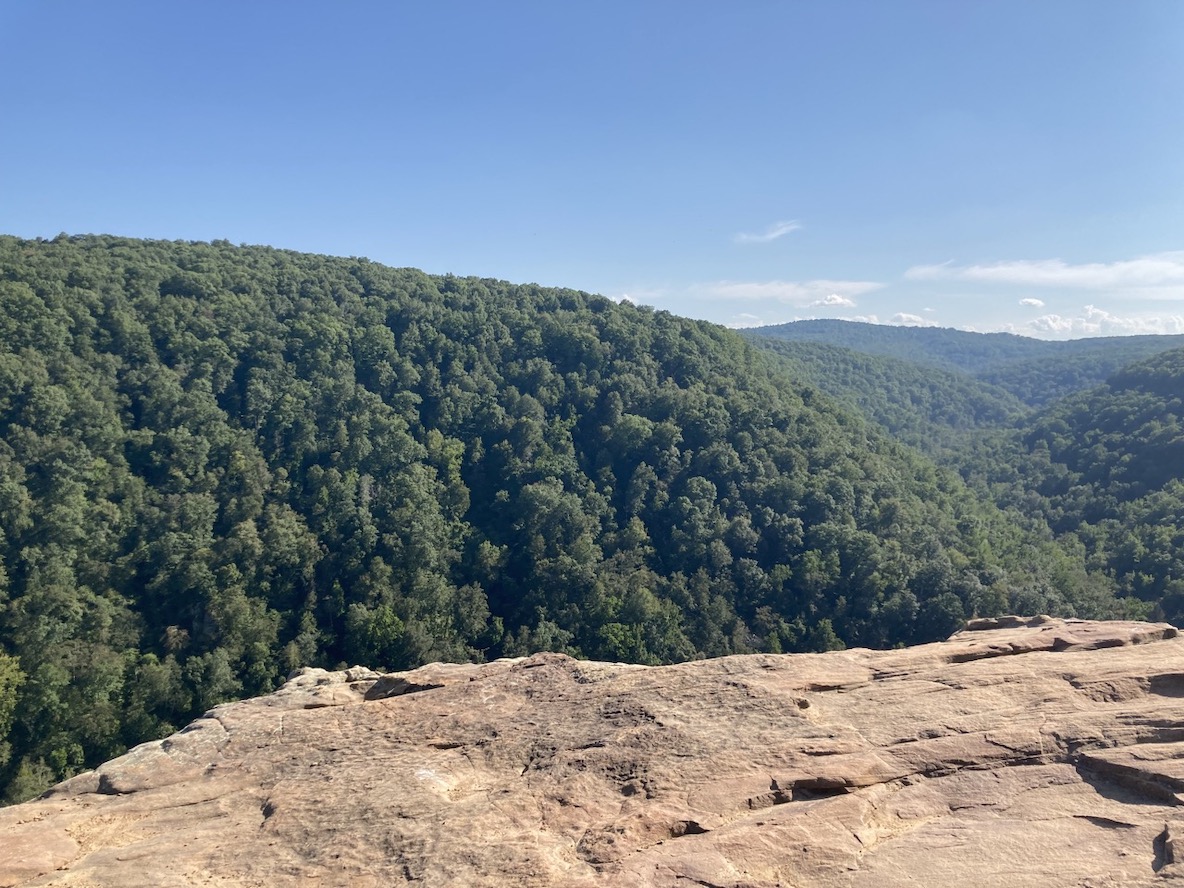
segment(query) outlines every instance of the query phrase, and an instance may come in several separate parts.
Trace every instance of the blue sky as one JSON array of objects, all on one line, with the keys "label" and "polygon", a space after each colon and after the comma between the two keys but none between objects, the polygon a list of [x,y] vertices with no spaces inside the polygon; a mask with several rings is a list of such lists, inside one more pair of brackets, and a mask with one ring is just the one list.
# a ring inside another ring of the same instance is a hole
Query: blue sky
[{"label": "blue sky", "polygon": [[169,239],[217,239],[368,258],[388,264],[584,289],[734,326],[834,317],[1017,332],[1049,338],[1184,330],[1184,1],[1132,0],[698,2],[307,2],[99,3],[0,0],[0,231],[28,237],[94,232]]}]

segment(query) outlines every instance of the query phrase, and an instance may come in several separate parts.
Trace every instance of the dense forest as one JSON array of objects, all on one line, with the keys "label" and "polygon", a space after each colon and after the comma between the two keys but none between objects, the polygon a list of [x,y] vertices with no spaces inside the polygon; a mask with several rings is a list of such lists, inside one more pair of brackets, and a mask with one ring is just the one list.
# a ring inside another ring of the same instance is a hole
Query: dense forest
[{"label": "dense forest", "polygon": [[1059,529],[1057,510],[1032,511],[1016,491],[990,499],[1007,482],[994,470],[974,476],[935,463],[730,330],[579,292],[389,268],[361,259],[314,256],[260,247],[61,236],[49,241],[0,237],[0,758],[0,794],[14,801],[148,738],[164,735],[219,701],[270,690],[294,667],[357,662],[387,668],[560,649],[581,656],[652,663],[751,651],[825,650],[847,645],[887,646],[941,638],[970,616],[1013,611],[1108,616],[1146,612],[1142,580],[1117,583],[1095,547]]},{"label": "dense forest", "polygon": [[1011,505],[1042,517],[1062,540],[1081,541],[1092,569],[1108,575],[1120,596],[1133,596],[1155,604],[1155,616],[1184,624],[1184,349],[1173,349],[1114,373],[1105,384],[1062,400],[1024,422],[1011,432],[979,439],[958,461],[965,478],[1003,506]]},{"label": "dense forest", "polygon": [[[1120,597],[1134,597],[1149,604],[1155,617],[1184,623],[1184,352],[1182,336],[1148,336],[1049,343],[996,334],[990,336],[924,328],[893,328],[831,321],[750,331],[751,340],[781,361],[789,373],[820,387],[895,437],[924,451],[996,504],[1051,528],[1063,546],[1084,553],[1090,573],[1103,576]],[[1065,395],[1046,405],[1045,398],[1052,390]]]},{"label": "dense forest", "polygon": [[897,439],[939,460],[952,451],[957,454],[982,432],[1012,427],[1033,410],[1013,393],[958,370],[817,342],[748,336],[755,345],[776,356],[788,376],[817,387],[832,398],[858,412]]}]

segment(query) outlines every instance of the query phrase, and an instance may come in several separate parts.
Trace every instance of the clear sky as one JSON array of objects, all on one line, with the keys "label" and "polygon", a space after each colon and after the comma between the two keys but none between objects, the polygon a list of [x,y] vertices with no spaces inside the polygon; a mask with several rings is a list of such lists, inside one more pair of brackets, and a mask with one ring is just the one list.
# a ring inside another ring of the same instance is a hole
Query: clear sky
[{"label": "clear sky", "polygon": [[988,2],[690,0],[282,2],[0,0],[0,232],[30,237],[68,232],[259,243],[455,273],[578,288],[735,326],[834,317],[1018,332],[1044,337],[1184,331],[1184,2],[1180,0],[992,0]]}]

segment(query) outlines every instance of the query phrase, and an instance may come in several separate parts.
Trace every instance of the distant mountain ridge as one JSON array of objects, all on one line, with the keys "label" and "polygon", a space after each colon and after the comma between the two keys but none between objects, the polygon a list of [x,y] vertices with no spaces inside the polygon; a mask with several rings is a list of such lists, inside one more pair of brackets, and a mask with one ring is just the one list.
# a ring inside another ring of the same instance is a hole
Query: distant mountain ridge
[{"label": "distant mountain ridge", "polygon": [[864,353],[901,359],[912,363],[962,372],[1006,390],[1030,406],[1039,407],[1073,391],[1079,391],[1100,383],[1126,365],[1171,348],[1184,347],[1184,335],[1144,335],[1053,341],[1039,340],[1008,333],[977,333],[946,328],[894,326],[830,319],[818,319],[742,330],[744,336],[833,345]]}]

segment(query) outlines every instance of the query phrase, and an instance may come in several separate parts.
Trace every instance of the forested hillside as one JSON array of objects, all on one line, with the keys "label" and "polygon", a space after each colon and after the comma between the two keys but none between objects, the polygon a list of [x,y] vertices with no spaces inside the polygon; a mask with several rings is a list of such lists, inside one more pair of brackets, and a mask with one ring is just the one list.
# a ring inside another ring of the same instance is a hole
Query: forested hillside
[{"label": "forested hillside", "polygon": [[904,359],[854,351],[848,348],[816,342],[750,337],[754,344],[784,361],[786,371],[791,377],[819,388],[837,401],[848,404],[899,440],[936,458],[965,447],[971,435],[1010,427],[1032,410],[1010,392],[959,371],[918,364]]},{"label": "forested hillside", "polygon": [[1046,528],[989,506],[960,481],[791,377],[731,331],[582,293],[452,277],[259,247],[64,236],[46,242],[0,237],[0,735],[0,789],[10,801],[179,725],[218,701],[268,690],[293,667],[357,662],[396,669],[435,659],[478,659],[552,648],[590,657],[652,663],[754,650],[822,650],[846,644],[883,646],[942,637],[969,615],[1014,611],[1110,616],[1122,608],[1104,582],[1085,574],[1083,554],[1054,545]]},{"label": "forested hillside", "polygon": [[1011,504],[1027,512],[1041,515],[1061,537],[1081,540],[1093,568],[1111,575],[1121,595],[1136,596],[1156,605],[1156,614],[1178,624],[1184,621],[1184,349],[1177,349],[1125,368],[1104,385],[1060,401],[1007,435],[985,439],[961,458],[962,472],[1004,506]]},{"label": "forested hillside", "polygon": [[746,334],[797,342],[811,342],[838,346],[862,353],[903,359],[918,363],[976,374],[984,368],[1039,357],[1045,344],[1040,341],[1008,333],[976,334],[948,328],[909,326],[896,326],[832,319],[817,319],[746,329]]},{"label": "forested hillside", "polygon": [[883,356],[963,374],[1005,390],[1030,407],[1043,407],[1062,397],[1098,385],[1122,367],[1165,350],[1184,347],[1184,335],[1101,337],[1063,341],[1043,341],[1006,333],[975,333],[945,328],[892,326],[837,320],[810,320],[746,330],[746,336],[837,346],[865,354]]},{"label": "forested hillside", "polygon": [[[896,438],[922,450],[961,475],[995,504],[1049,526],[1066,548],[1084,553],[1091,573],[1104,575],[1120,597],[1138,597],[1160,618],[1184,623],[1184,355],[1179,336],[1104,338],[1058,343],[1016,342],[1014,336],[916,328],[906,329],[820,321],[779,327],[791,339],[748,335],[753,343],[784,360],[791,371],[857,410]],[[831,344],[824,340],[858,343],[866,352]],[[1039,410],[1033,407],[1064,391],[1071,392]],[[1092,383],[1103,371],[1108,378],[1100,386]],[[1153,354],[1131,364],[1131,355]],[[889,356],[912,352],[913,360]]]}]

